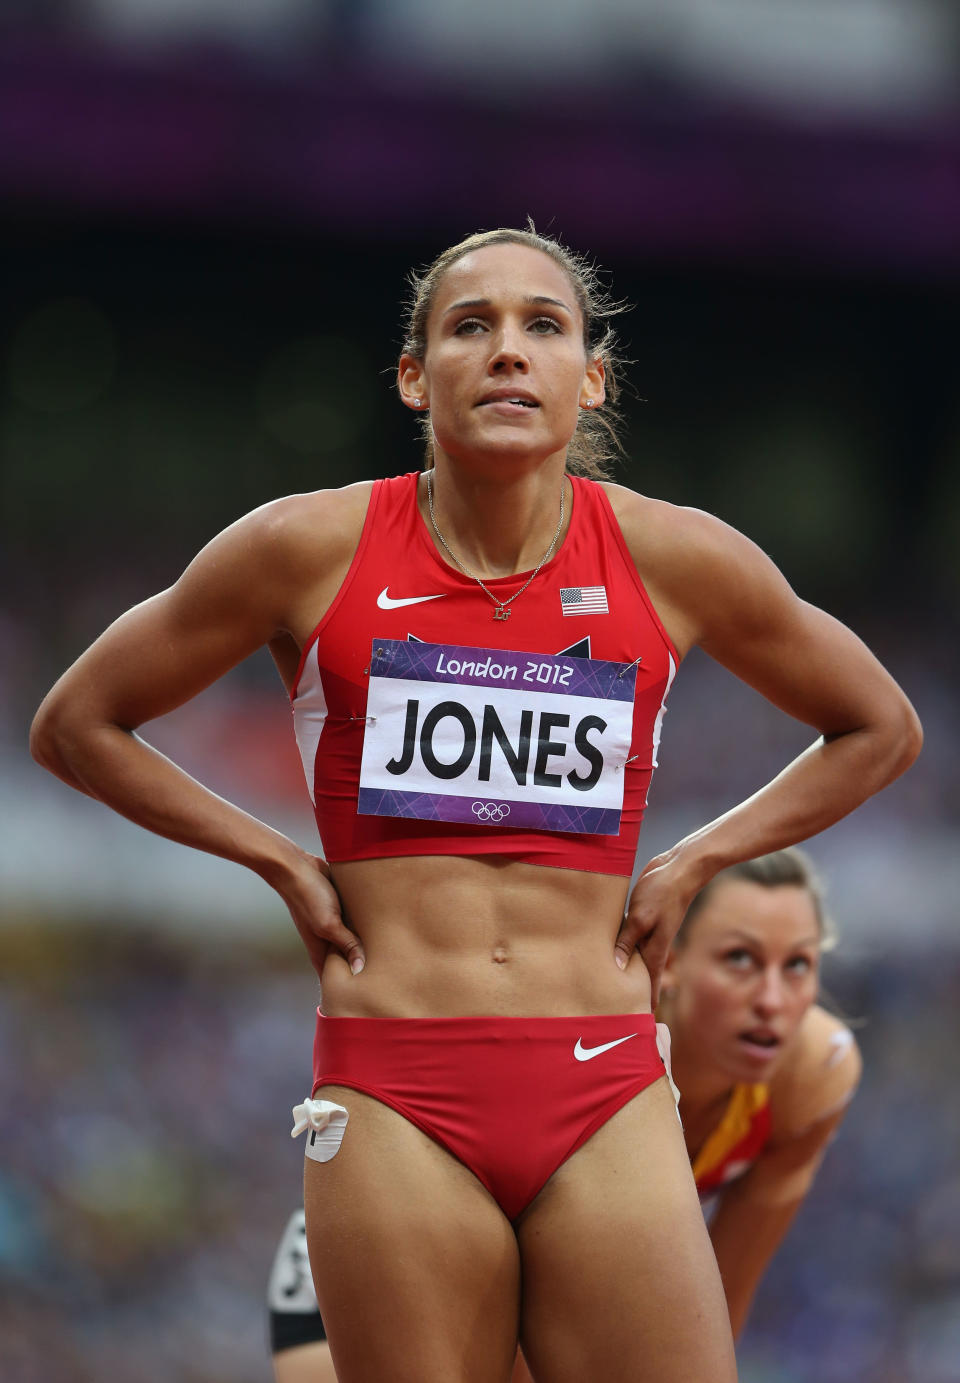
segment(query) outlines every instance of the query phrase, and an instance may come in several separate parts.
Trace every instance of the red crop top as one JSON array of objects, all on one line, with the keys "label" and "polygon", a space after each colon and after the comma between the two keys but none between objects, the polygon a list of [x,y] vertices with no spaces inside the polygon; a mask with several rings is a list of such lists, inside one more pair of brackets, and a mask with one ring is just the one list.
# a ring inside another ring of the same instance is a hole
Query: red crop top
[{"label": "red crop top", "polygon": [[[340,590],[304,650],[292,694],[296,735],[326,857],[332,861],[424,854],[502,854],[537,864],[621,875],[631,874],[668,691],[679,660],[635,569],[606,495],[598,483],[574,477],[571,521],[563,545],[510,607],[509,620],[493,619],[495,606],[476,582],[441,560],[417,507],[417,473],[375,481],[356,555]],[[503,600],[520,588],[528,572],[485,583]]]}]

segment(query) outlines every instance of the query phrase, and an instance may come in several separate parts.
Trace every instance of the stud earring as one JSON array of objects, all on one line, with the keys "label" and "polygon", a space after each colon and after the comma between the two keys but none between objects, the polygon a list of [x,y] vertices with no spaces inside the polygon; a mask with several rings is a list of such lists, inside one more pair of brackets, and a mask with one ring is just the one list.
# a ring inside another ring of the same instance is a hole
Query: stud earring
[{"label": "stud earring", "polygon": [[414,407],[419,408],[421,405],[421,400],[417,399],[413,401],[414,405]]},{"label": "stud earring", "polygon": [[587,400],[584,407],[591,408],[595,405],[594,404],[593,400]]}]

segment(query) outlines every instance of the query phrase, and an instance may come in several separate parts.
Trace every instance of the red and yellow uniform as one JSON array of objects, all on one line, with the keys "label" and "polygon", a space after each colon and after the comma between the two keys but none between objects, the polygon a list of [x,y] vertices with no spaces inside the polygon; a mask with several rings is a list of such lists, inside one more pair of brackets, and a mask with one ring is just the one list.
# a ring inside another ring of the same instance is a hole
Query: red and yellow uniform
[{"label": "red and yellow uniform", "polygon": [[768,1085],[760,1084],[738,1084],[733,1090],[720,1122],[706,1140],[693,1161],[694,1178],[701,1197],[711,1194],[744,1174],[754,1163],[769,1140],[771,1129],[770,1098]]}]

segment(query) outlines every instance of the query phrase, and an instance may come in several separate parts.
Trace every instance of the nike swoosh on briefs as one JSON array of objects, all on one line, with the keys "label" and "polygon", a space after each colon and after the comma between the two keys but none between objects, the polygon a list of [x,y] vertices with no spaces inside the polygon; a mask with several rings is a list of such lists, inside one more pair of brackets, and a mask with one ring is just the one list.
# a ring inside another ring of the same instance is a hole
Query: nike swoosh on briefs
[{"label": "nike swoosh on briefs", "polygon": [[574,1056],[579,1061],[587,1061],[609,1050],[638,1035],[634,1033],[592,1048],[584,1048],[579,1037],[574,1049]]},{"label": "nike swoosh on briefs", "polygon": [[417,597],[401,598],[391,598],[388,594],[388,587],[384,587],[376,599],[378,607],[385,610],[390,610],[412,605],[444,597],[444,593]]}]

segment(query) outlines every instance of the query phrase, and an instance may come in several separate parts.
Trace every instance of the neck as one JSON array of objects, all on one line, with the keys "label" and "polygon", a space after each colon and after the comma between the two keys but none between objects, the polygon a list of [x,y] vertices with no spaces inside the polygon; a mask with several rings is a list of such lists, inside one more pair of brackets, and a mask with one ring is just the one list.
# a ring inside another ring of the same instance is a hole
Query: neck
[{"label": "neck", "polygon": [[[563,454],[532,471],[466,473],[441,454],[437,456],[432,478],[435,524],[453,552],[477,577],[495,578],[533,569],[542,561],[557,531],[562,496],[565,486],[564,523],[553,551],[561,545],[570,521],[570,491],[564,476]],[[419,489],[420,504],[429,528],[426,477],[422,478]],[[449,559],[438,544],[441,557]]]},{"label": "neck", "polygon": [[685,1124],[702,1112],[713,1111],[725,1107],[736,1084],[729,1076],[717,1076],[713,1078],[694,1068],[688,1069],[673,1062],[673,1078],[681,1094],[680,1114]]},{"label": "neck", "polygon": [[662,1001],[658,1009],[658,1018],[669,1025],[671,1036],[671,1062],[674,1081],[681,1093],[681,1115],[685,1122],[700,1113],[725,1103],[737,1083],[728,1073],[712,1065],[707,1055],[691,1042],[681,1023],[672,1015],[669,1001]]}]

